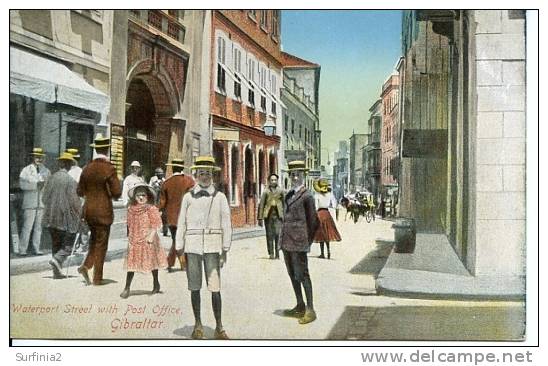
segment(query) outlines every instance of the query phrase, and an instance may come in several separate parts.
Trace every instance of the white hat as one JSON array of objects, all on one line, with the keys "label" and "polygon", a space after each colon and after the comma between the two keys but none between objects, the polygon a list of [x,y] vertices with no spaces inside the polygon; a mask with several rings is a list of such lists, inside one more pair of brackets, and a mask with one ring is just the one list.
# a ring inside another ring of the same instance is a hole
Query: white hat
[{"label": "white hat", "polygon": [[132,164],[131,162],[130,167],[141,167],[140,163],[137,161],[132,161]]}]

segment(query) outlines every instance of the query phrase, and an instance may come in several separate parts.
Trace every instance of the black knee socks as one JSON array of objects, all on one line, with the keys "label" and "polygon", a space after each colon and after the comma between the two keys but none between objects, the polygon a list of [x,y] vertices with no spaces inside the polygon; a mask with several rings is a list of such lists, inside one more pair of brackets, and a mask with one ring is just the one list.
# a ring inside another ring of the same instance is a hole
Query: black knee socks
[{"label": "black knee socks", "polygon": [[304,279],[303,284],[304,289],[306,297],[307,303],[307,308],[312,309],[313,309],[313,303],[312,286],[311,279],[308,277]]},{"label": "black knee socks", "polygon": [[200,292],[199,290],[197,291],[191,291],[191,300],[193,312],[195,318],[195,322],[197,325],[202,323],[201,322],[201,315],[200,306],[201,306],[200,302],[201,302],[200,296]]},{"label": "black knee socks", "polygon": [[222,328],[222,323],[221,319],[222,307],[221,295],[220,292],[212,292],[212,304],[214,315],[216,322],[216,328],[219,330],[223,329]]},{"label": "black knee socks", "polygon": [[130,289],[131,283],[134,276],[134,272],[127,272],[126,279],[125,289],[128,290]]}]

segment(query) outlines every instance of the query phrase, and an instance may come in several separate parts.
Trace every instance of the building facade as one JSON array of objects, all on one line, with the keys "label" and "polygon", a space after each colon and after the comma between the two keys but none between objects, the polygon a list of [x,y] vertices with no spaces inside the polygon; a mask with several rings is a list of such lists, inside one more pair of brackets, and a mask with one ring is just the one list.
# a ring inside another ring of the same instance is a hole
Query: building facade
[{"label": "building facade", "polygon": [[335,197],[339,200],[344,196],[349,193],[349,150],[348,141],[342,140],[344,141],[339,141],[339,145],[338,150],[335,151],[334,156],[333,176],[332,185],[333,190]]},{"label": "building facade", "polygon": [[317,179],[321,174],[320,168],[321,164],[321,131],[319,125],[319,93],[320,65],[315,64],[284,52],[282,52],[284,70],[283,87],[281,94],[281,99],[283,106],[283,127],[282,144],[285,158],[282,170],[282,177],[284,188],[289,188],[289,179],[287,171],[287,162],[294,160],[304,160],[310,170],[306,180],[307,187],[312,188],[312,179]]},{"label": "building facade", "polygon": [[365,184],[363,170],[363,159],[362,148],[368,144],[368,134],[359,134],[353,133],[349,140],[350,151],[349,160],[349,183],[351,192],[361,191],[365,189]]},{"label": "building facade", "polygon": [[382,116],[382,99],[379,99],[369,108],[370,116],[367,123],[368,133],[367,144],[362,152],[363,156],[362,166],[365,175],[364,180],[365,189],[377,196],[381,193],[381,164],[382,154],[380,142],[381,142]]},{"label": "building facade", "polygon": [[155,168],[162,167],[173,158],[182,158],[189,166],[195,156],[210,151],[210,134],[207,115],[208,103],[206,91],[209,78],[209,66],[202,60],[209,55],[210,14],[206,11],[196,10],[116,10],[114,18],[112,65],[113,92],[112,97],[113,108],[110,117],[112,147],[111,158],[121,176],[128,175],[130,162],[136,160],[140,162],[146,179],[152,175]]},{"label": "building facade", "polygon": [[399,74],[391,74],[383,85],[381,94],[382,104],[382,117],[381,140],[380,144],[381,148],[381,185],[384,192],[391,191],[397,188],[397,178],[399,162]]},{"label": "building facade", "polygon": [[227,194],[232,212],[232,223],[236,227],[256,224],[258,200],[267,183],[268,175],[272,173],[280,174],[279,162],[283,155],[280,145],[282,126],[282,111],[280,97],[280,90],[282,83],[282,66],[280,26],[280,11],[276,10],[212,10],[210,70],[210,114],[213,139],[212,153],[222,168],[218,181],[220,188]]},{"label": "building facade", "polygon": [[401,215],[415,218],[419,230],[441,235],[454,249],[465,267],[474,275],[498,276],[502,279],[508,276],[524,277],[525,226],[525,12],[512,10],[466,11],[434,10],[404,12],[402,42],[404,58],[402,86],[403,112],[401,116],[402,132],[402,160],[400,207]]}]

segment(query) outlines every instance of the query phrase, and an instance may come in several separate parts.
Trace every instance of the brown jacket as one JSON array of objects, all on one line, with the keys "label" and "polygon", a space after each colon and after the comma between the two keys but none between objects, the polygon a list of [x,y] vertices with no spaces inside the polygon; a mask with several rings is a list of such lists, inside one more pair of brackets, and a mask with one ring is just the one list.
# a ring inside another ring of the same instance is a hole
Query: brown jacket
[{"label": "brown jacket", "polygon": [[160,195],[160,201],[158,207],[161,211],[165,209],[167,218],[167,224],[170,226],[177,226],[179,213],[180,211],[182,199],[185,193],[195,186],[194,180],[191,176],[182,174],[174,174],[162,184]]},{"label": "brown jacket", "polygon": [[302,187],[299,191],[293,194],[291,190],[286,196],[285,199],[286,208],[281,233],[281,247],[283,250],[297,252],[309,252],[311,243],[312,243],[314,234],[319,224],[313,196],[306,187]]},{"label": "brown jacket", "polygon": [[114,166],[107,160],[101,158],[97,158],[85,166],[82,172],[77,188],[77,192],[80,197],[85,197],[85,201],[83,209],[83,216],[89,225],[111,225],[113,221],[113,210],[112,199],[118,199],[121,195],[121,185],[116,173]]},{"label": "brown jacket", "polygon": [[262,194],[258,210],[258,220],[267,219],[271,209],[274,208],[276,209],[280,218],[283,219],[284,211],[284,191],[278,187],[272,191],[268,186]]}]

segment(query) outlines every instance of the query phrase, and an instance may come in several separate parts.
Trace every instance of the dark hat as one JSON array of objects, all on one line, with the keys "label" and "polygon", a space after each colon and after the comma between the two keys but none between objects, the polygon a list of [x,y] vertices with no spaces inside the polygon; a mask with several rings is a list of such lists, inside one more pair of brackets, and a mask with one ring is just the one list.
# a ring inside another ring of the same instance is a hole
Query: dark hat
[{"label": "dark hat", "polygon": [[108,137],[102,137],[104,136],[100,133],[98,133],[95,138],[94,143],[89,146],[96,148],[109,147],[110,145],[110,138]]},{"label": "dark hat", "polygon": [[192,170],[201,169],[209,169],[215,171],[220,171],[221,169],[220,167],[216,166],[216,163],[214,157],[210,156],[198,156],[195,161],[195,163],[191,168]]},{"label": "dark hat", "polygon": [[288,162],[288,171],[305,171],[305,172],[309,170],[310,169],[306,168],[306,165],[304,161],[297,160],[295,161]]},{"label": "dark hat", "polygon": [[171,163],[167,163],[166,166],[175,166],[183,168],[185,168],[184,164],[184,160],[180,159],[173,159],[172,158]]},{"label": "dark hat", "polygon": [[35,156],[45,156],[44,150],[40,147],[35,147],[30,154],[30,155]]}]

